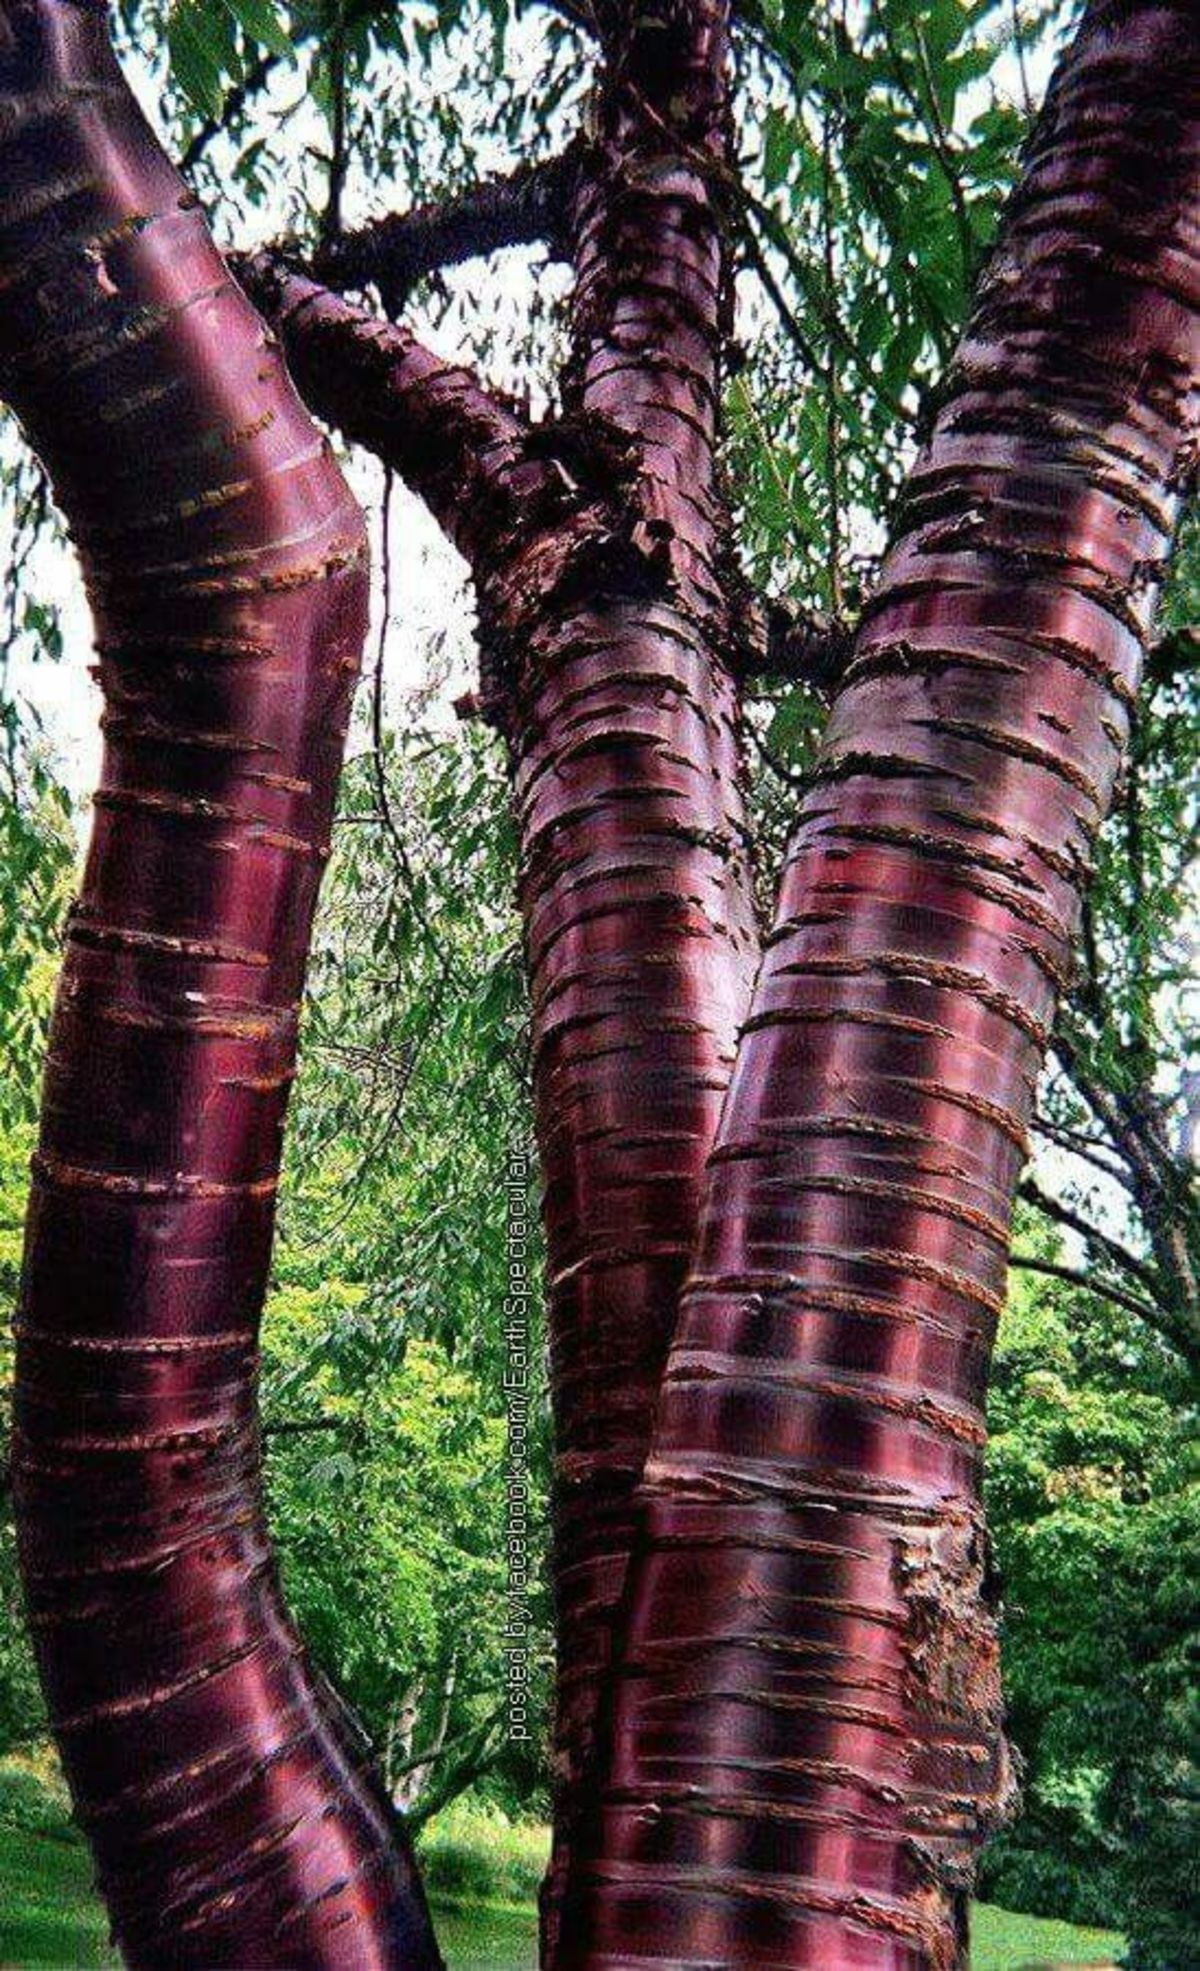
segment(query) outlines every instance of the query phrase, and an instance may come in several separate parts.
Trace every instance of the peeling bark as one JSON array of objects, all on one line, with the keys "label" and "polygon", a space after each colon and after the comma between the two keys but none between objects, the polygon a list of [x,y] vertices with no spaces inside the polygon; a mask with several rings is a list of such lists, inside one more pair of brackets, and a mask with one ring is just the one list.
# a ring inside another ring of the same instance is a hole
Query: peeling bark
[{"label": "peeling bark", "polygon": [[356,1726],[307,1662],[281,1601],[262,1510],[255,1356],[305,958],[366,617],[365,530],[329,451],[292,392],[271,339],[222,266],[193,198],[161,154],[114,62],[98,0],[9,0],[0,10],[0,383],[47,467],[80,553],[96,620],[106,748],[82,893],[73,910],[49,1051],[17,1335],[13,1470],[21,1563],[39,1666],[72,1793],[126,1961],[147,1966],[435,1966],[439,1961],[402,1832],[372,1774]]},{"label": "peeling bark", "polygon": [[665,1376],[597,1807],[568,1896],[560,1963],[573,1966],[955,1966],[965,1962],[965,1903],[978,1847],[1011,1798],[979,1494],[985,1376],[1005,1284],[1011,1206],[1057,990],[1067,975],[1094,835],[1113,790],[1182,479],[1194,459],[1197,414],[1200,19],[1191,0],[1093,5],[1052,91],[865,618],[804,800],[705,1192],[699,1247]]},{"label": "peeling bark", "polygon": [[656,2],[614,9],[605,27],[596,132],[577,180],[570,231],[577,243],[572,348],[561,416],[533,428],[464,371],[437,363],[405,330],[374,322],[298,273],[260,258],[246,270],[256,299],[278,325],[301,388],[312,405],[403,472],[471,562],[478,590],[484,706],[508,736],[521,848],[520,888],[531,986],[535,1093],[545,1190],[556,1455],[555,1555],[560,1670],[556,1728],[557,1848],[545,1899],[545,1955],[553,1960],[556,1913],[635,1523],[634,1497],[696,1226],[699,1190],[758,956],[742,797],[737,678],[751,637],[714,458],[729,278],[714,187],[726,165],[728,121],[724,8]]},{"label": "peeling bark", "polygon": [[621,433],[629,460],[612,485],[622,524],[612,543],[639,551],[614,555],[603,542],[576,567],[576,593],[514,592],[510,577],[483,584],[485,639],[498,639],[514,684],[513,760],[522,849],[521,894],[533,1004],[534,1085],[545,1194],[550,1339],[556,1451],[554,1568],[558,1652],[555,1849],[543,1900],[544,1960],[556,1963],[559,1903],[586,1789],[596,1723],[636,1522],[635,1506],[666,1354],[695,1236],[701,1183],[758,957],[741,783],[739,704],[732,663],[741,633],[732,602],[728,524],[714,457],[730,275],[713,184],[727,160],[726,10],[720,4],[651,0],[614,9],[604,30],[595,140],[575,204],[576,278],[565,408],[586,434]]},{"label": "peeling bark", "polygon": [[[752,639],[713,458],[729,289],[715,189],[728,183],[724,8],[716,0],[598,6],[602,75],[593,140],[571,192],[577,283],[563,415],[536,427],[471,376],[267,256],[245,265],[311,403],[402,471],[473,564],[479,596],[485,706],[508,738],[517,809],[549,1255],[560,1648],[557,1845],[545,1906],[546,1958],[559,1965],[955,1965],[976,1844],[1010,1799],[979,1489],[983,1392],[1031,1099],[1096,827],[1112,788],[1180,475],[1194,446],[1197,19],[1183,0],[1096,5],[1056,87],[852,653],[799,824],[696,1235],[703,1176],[757,957],[740,787],[738,680]],[[53,1039],[21,1325],[16,1466],[29,1597],[69,1768],[133,1962],[434,1963],[419,1895],[344,1717],[304,1671],[278,1601],[259,1514],[252,1368],[299,986],[363,610],[361,520],[115,74],[92,0],[0,6],[0,286],[4,385],[45,454],[89,568],[108,701],[105,781]],[[613,1630],[637,1536],[627,1647],[613,1676]],[[560,1937],[560,1897],[590,1800],[595,1800]],[[642,1519],[636,1494],[662,1384]]]}]

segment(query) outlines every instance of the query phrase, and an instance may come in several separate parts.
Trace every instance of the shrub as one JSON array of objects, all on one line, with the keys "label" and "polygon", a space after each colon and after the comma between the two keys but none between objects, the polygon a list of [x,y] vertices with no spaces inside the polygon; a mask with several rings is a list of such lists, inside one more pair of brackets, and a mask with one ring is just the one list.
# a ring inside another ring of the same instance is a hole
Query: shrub
[{"label": "shrub", "polygon": [[455,1801],[422,1832],[418,1846],[426,1886],[430,1895],[443,1901],[465,1903],[491,1902],[526,1906],[535,1902],[548,1857],[549,1831],[538,1823],[513,1820],[500,1809],[468,1798]]}]

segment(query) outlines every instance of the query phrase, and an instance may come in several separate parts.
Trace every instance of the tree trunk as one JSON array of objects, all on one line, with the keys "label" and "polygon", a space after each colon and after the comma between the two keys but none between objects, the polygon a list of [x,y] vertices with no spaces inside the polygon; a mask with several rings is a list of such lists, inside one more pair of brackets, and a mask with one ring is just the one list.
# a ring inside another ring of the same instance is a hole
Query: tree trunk
[{"label": "tree trunk", "polygon": [[366,1764],[358,1730],[310,1667],[282,1606],[261,1507],[255,1349],[306,951],[367,610],[363,521],[261,325],[221,265],[193,199],[159,151],[115,65],[98,0],[10,0],[0,8],[0,380],[51,474],[81,553],[97,624],[107,749],[82,893],[72,912],[49,1054],[19,1319],[13,1464],[21,1559],[39,1663],[64,1764],[126,1960],[147,1966],[422,1966],[439,1962],[403,1836]]},{"label": "tree trunk", "polygon": [[965,1908],[977,1847],[1010,1798],[979,1486],[989,1348],[1003,1298],[1011,1205],[1057,988],[1067,972],[1093,837],[1113,789],[1184,466],[1194,461],[1197,377],[1200,20],[1192,0],[1094,4],[1058,76],[908,496],[800,811],[779,905],[706,1186],[699,1247],[666,1373],[594,1819],[568,1897],[559,1963],[596,1970],[656,1965],[949,1967],[966,1961]]},{"label": "tree trunk", "polygon": [[533,1011],[533,1068],[548,1258],[548,1313],[555,1429],[556,1848],[544,1897],[544,1951],[553,1962],[556,1912],[587,1769],[660,1381],[695,1235],[702,1180],[758,958],[743,806],[727,512],[717,479],[715,448],[729,280],[712,177],[727,161],[726,21],[723,5],[643,0],[616,8],[603,44],[596,141],[581,179],[571,232],[577,241],[572,350],[563,408],[591,458],[611,450],[618,530],[572,563],[569,587],[538,584],[535,564],[481,573],[485,638],[500,636],[499,668],[513,679],[512,753],[521,844],[521,898]]},{"label": "tree trunk", "polygon": [[554,1564],[560,1673],[556,1722],[556,1852],[544,1901],[547,1955],[635,1523],[634,1499],[697,1222],[699,1191],[758,957],[742,795],[736,656],[746,630],[715,454],[729,278],[715,187],[727,166],[726,12],[714,0],[629,0],[604,10],[596,136],[570,170],[577,277],[563,415],[532,428],[458,367],[439,363],[404,330],[373,321],[267,255],[245,269],[255,297],[277,323],[307,401],[401,471],[471,562],[479,597],[484,703],[508,736],[521,846],[521,901],[531,985],[534,1082],[545,1197],[556,1458]]}]

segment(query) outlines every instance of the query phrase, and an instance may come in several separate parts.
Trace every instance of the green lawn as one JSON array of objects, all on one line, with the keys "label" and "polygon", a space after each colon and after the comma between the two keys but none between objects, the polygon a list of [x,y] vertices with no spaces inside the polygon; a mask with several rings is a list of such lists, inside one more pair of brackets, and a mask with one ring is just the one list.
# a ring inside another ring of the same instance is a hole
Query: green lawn
[{"label": "green lawn", "polygon": [[[107,1946],[105,1923],[92,1890],[89,1861],[80,1840],[67,1829],[57,1834],[0,1826],[0,1971],[25,1971],[25,1967],[77,1971],[118,1962]],[[1019,1967],[1112,1962],[1121,1940],[1109,1933],[1016,1915],[981,1905],[975,1909],[972,1971],[1019,1971]],[[476,1922],[461,1914],[449,1919],[446,1943],[453,1971],[479,1966],[492,1971],[521,1971],[532,1962],[531,1921],[525,1926],[503,1918],[481,1918]]]},{"label": "green lawn", "polygon": [[1017,1971],[1021,1968],[1054,1964],[1107,1964],[1117,1958],[1123,1939],[1115,1933],[1012,1913],[984,1904],[977,1904],[973,1911],[971,1971]]},{"label": "green lawn", "polygon": [[107,1925],[92,1889],[90,1861],[79,1838],[58,1838],[22,1829],[0,1827],[0,1965],[6,1971],[19,1966],[68,1967],[73,1971],[118,1962],[107,1944]]}]

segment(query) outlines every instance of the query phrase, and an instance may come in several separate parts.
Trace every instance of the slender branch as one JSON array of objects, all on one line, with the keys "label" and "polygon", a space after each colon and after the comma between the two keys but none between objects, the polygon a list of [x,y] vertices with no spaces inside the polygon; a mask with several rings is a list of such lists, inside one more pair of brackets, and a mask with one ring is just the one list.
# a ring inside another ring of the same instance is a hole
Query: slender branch
[{"label": "slender branch", "polygon": [[1117,1265],[1132,1275],[1152,1294],[1161,1291],[1159,1278],[1154,1268],[1141,1260],[1127,1248],[1066,1203],[1045,1192],[1033,1177],[1025,1177],[1019,1188],[1019,1196],[1056,1223],[1079,1234],[1089,1245],[1102,1251]]},{"label": "slender branch", "polygon": [[405,1817],[406,1827],[414,1834],[454,1798],[497,1761],[506,1742],[503,1727],[505,1707],[500,1705],[473,1733],[464,1734],[465,1745],[458,1759],[445,1762],[446,1770],[441,1776],[439,1785],[428,1787]]},{"label": "slender branch", "polygon": [[428,274],[507,247],[544,242],[556,257],[567,256],[566,215],[582,157],[583,144],[576,142],[552,159],[520,166],[510,174],[474,185],[460,195],[387,216],[323,244],[314,257],[311,271],[325,285],[338,291],[378,286],[390,316],[398,313],[415,282]]},{"label": "slender branch", "polygon": [[425,1767],[431,1767],[478,1740],[482,1734],[491,1732],[504,1714],[502,1708],[481,1723],[469,1726],[452,1738],[444,1738],[442,1742],[412,1753],[392,1767],[390,1776],[394,1782]]},{"label": "slender branch", "polygon": [[1110,1009],[1102,984],[1103,970],[1100,961],[1094,902],[1089,892],[1081,901],[1080,943],[1084,963],[1077,985],[1079,999],[1093,1019],[1102,1025],[1110,1023]]},{"label": "slender branch", "polygon": [[[736,180],[723,179],[737,212],[741,236],[759,246],[764,235],[772,247],[780,253],[831,340],[837,345],[884,407],[907,428],[916,428],[917,416],[893,392],[885,388],[855,338],[826,297],[815,274],[789,236],[785,225],[772,208]],[[769,291],[775,306],[779,308],[778,287]],[[792,312],[789,307],[785,325],[791,326]],[[762,265],[757,253],[753,255],[757,267]],[[815,362],[818,373],[822,366],[818,357]]]},{"label": "slender branch", "polygon": [[1024,30],[1020,12],[1020,0],[1010,0],[1013,32],[1013,41],[1016,54],[1020,79],[1023,111],[1027,120],[1033,120],[1034,106],[1026,55]]},{"label": "slender branch", "polygon": [[1147,1300],[1126,1291],[1100,1275],[1064,1263],[1014,1252],[1010,1261],[1013,1268],[1060,1280],[1134,1315],[1187,1362],[1192,1371],[1200,1372],[1200,1331],[1188,1312],[1181,1315],[1158,1300]]},{"label": "slender branch", "polygon": [[1180,888],[1188,879],[1192,865],[1200,854],[1200,817],[1192,826],[1186,830],[1180,839],[1177,853],[1173,859],[1172,870],[1170,881],[1176,889]]},{"label": "slender branch", "polygon": [[[411,906],[438,967],[433,993],[433,1007],[438,1007],[455,970],[452,945],[439,939],[419,899],[420,892],[405,838],[396,820],[388,784],[385,751],[385,695],[387,643],[391,619],[393,583],[391,524],[395,475],[391,465],[385,465],[383,492],[380,509],[380,553],[381,595],[380,622],[373,668],[371,696],[371,765],[379,814],[398,877],[404,885]],[[410,1060],[404,1081],[411,1080],[412,1064]]]},{"label": "slender branch", "polygon": [[854,631],[843,619],[818,611],[807,611],[777,598],[755,598],[750,605],[750,615],[739,667],[743,678],[761,677],[802,682],[819,691],[829,690],[839,681],[853,646]]},{"label": "slender branch", "polygon": [[747,721],[746,732],[751,744],[769,771],[797,794],[807,792],[811,785],[811,772],[790,766],[774,752],[752,721]]},{"label": "slender branch", "polygon": [[1055,1122],[1043,1114],[1038,1114],[1034,1124],[1035,1131],[1050,1142],[1088,1163],[1107,1178],[1119,1184],[1132,1196],[1136,1196],[1135,1186],[1127,1165],[1103,1139],[1087,1136]]},{"label": "slender branch", "polygon": [[974,257],[973,235],[962,182],[954,163],[950,138],[938,106],[936,88],[923,35],[915,17],[912,25],[917,67],[923,87],[919,90],[909,80],[905,58],[883,14],[881,24],[884,41],[893,63],[897,85],[920,123],[924,125],[953,204],[964,278],[969,279]]},{"label": "slender branch", "polygon": [[347,115],[347,56],[345,7],[344,0],[332,0],[328,25],[328,67],[331,103],[331,140],[326,205],[322,223],[322,240],[329,243],[335,243],[342,233],[342,209],[348,158]]},{"label": "slender branch", "polygon": [[1065,1008],[1060,1008],[1052,1046],[1068,1077],[1141,1184],[1156,1192],[1170,1186],[1177,1167],[1161,1130],[1153,1127],[1153,1113],[1147,1105],[1154,1097],[1143,1094],[1140,1103],[1107,1088],[1090,1072],[1085,1062],[1088,1050],[1086,1039],[1069,1031]]},{"label": "slender branch", "polygon": [[[0,649],[0,708],[7,702],[9,672],[19,633],[21,608],[29,562],[37,547],[50,511],[50,487],[44,470],[36,459],[32,459],[32,480],[23,496],[18,499],[12,522],[9,561],[3,586],[4,629]],[[23,798],[18,762],[20,726],[18,721],[4,721],[4,771],[8,786],[8,796],[14,809],[20,810]]]},{"label": "slender branch", "polygon": [[[1014,1252],[1010,1264],[1018,1270],[1034,1272],[1058,1279],[1111,1302],[1166,1333],[1162,1312],[1154,1304],[1129,1293],[1098,1276],[1065,1263]],[[1175,1334],[1171,1330],[1168,1337],[1178,1345]]]},{"label": "slender branch", "polygon": [[[829,604],[834,611],[840,611],[842,600],[841,565],[842,539],[839,390],[832,335],[828,342],[823,373],[825,395],[824,444],[824,469],[827,515],[827,575]],[[831,316],[837,312],[837,263],[833,205],[834,197],[831,115],[828,104],[823,104],[821,128],[821,178],[822,256],[824,291],[827,309]]]},{"label": "slender branch", "polygon": [[1200,669],[1200,626],[1188,625],[1164,633],[1151,646],[1146,659],[1145,676],[1147,685],[1153,687],[1171,683]]},{"label": "slender branch", "polygon": [[[291,56],[264,49],[250,65],[241,79],[229,89],[218,112],[200,123],[180,157],[180,167],[187,172],[195,166],[218,137],[226,131],[251,100],[259,94],[276,71],[290,62]],[[340,0],[343,32],[385,10],[384,0]],[[306,24],[292,22],[294,51],[319,36],[323,29],[318,14]]]},{"label": "slender branch", "polygon": [[814,376],[820,373],[820,359],[798,316],[792,307],[775,275],[761,242],[753,227],[747,223],[742,229],[741,242],[746,259],[754,269],[781,323],[806,367]]}]

